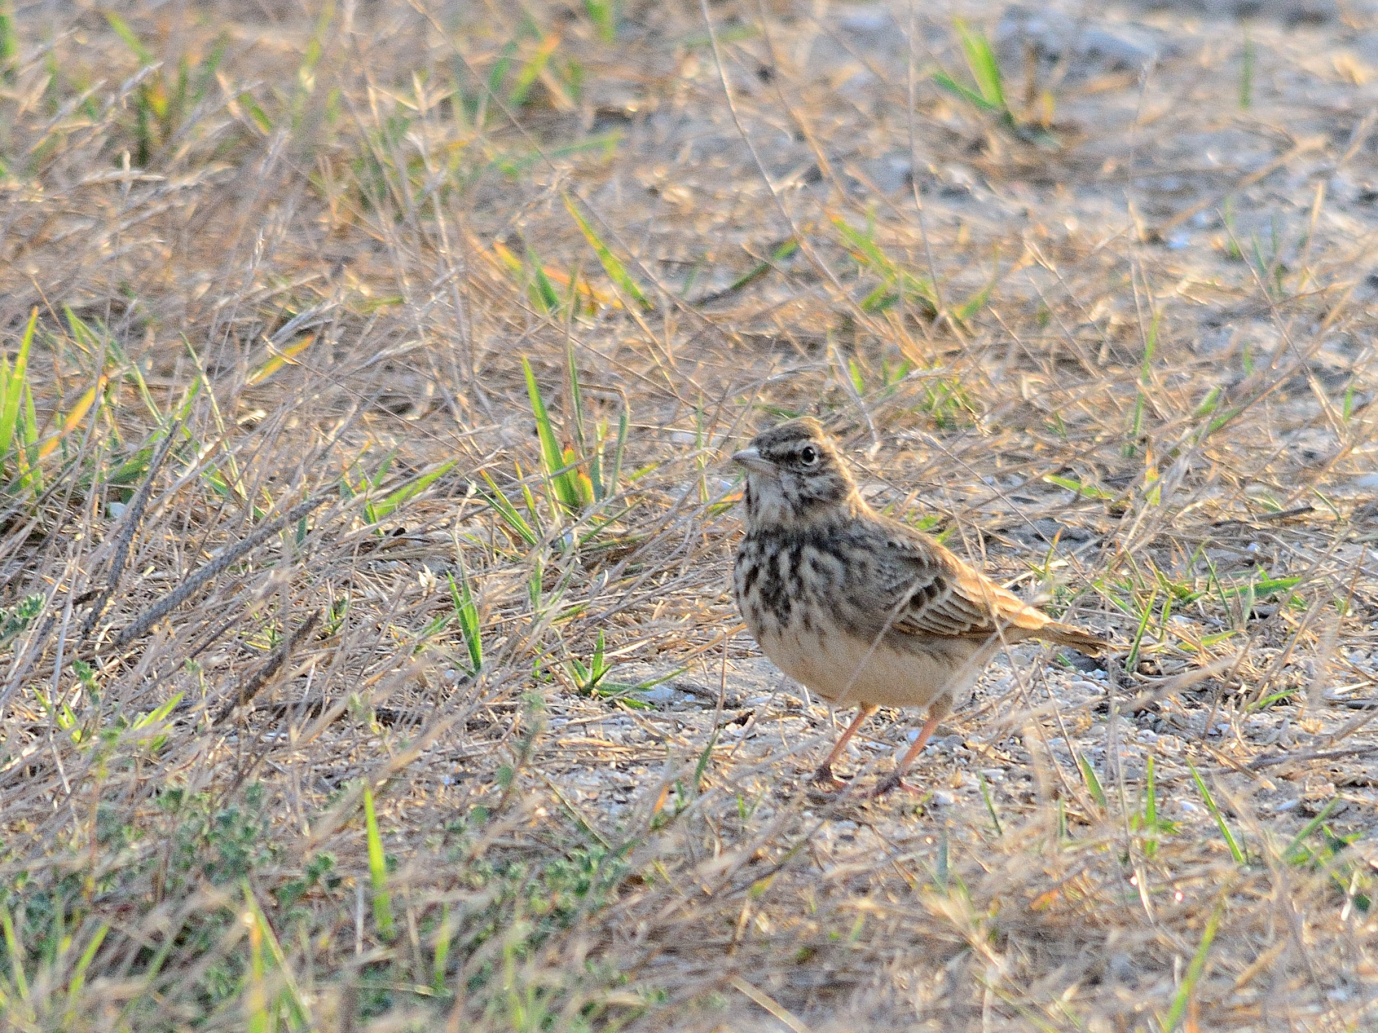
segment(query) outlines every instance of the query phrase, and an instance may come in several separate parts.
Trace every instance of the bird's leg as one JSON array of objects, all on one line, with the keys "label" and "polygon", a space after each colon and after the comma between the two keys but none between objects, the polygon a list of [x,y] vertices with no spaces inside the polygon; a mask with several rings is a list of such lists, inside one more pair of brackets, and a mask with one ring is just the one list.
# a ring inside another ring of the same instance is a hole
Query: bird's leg
[{"label": "bird's leg", "polygon": [[894,773],[879,783],[872,793],[872,797],[879,797],[897,788],[903,788],[910,791],[917,791],[915,787],[911,786],[904,782],[903,776],[923,748],[944,715],[940,713],[930,713],[914,742],[900,760]]},{"label": "bird's leg", "polygon": [[861,704],[856,716],[840,736],[830,753],[813,774],[812,781],[835,788],[839,788],[846,784],[835,777],[832,771],[832,764],[840,757],[848,742],[856,733],[864,721],[879,708],[875,704]]}]

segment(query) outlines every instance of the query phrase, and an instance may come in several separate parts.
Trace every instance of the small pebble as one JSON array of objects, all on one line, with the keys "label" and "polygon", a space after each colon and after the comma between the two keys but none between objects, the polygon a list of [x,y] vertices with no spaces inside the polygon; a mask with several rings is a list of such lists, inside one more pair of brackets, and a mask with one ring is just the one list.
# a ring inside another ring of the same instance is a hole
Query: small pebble
[{"label": "small pebble", "polygon": [[645,690],[638,694],[643,700],[658,706],[663,706],[673,702],[676,697],[675,690],[667,684],[661,683]]}]

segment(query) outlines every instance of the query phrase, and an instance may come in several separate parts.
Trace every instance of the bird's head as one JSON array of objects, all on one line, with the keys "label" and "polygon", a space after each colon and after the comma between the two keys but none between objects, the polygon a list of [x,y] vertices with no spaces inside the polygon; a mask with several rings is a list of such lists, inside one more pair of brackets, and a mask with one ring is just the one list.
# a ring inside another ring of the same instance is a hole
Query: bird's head
[{"label": "bird's head", "polygon": [[806,417],[788,421],[757,434],[746,448],[731,457],[748,471],[745,498],[748,526],[791,525],[824,522],[847,515],[859,501],[855,484],[835,444],[815,419]]}]

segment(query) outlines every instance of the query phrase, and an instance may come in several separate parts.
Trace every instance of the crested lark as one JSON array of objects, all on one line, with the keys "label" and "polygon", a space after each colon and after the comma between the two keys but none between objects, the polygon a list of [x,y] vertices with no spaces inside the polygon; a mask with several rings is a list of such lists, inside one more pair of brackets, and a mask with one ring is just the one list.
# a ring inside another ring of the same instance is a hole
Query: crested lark
[{"label": "crested lark", "polygon": [[1053,619],[981,574],[927,535],[875,512],[862,498],[837,449],[817,421],[803,417],[762,432],[732,458],[746,468],[745,535],[735,556],[734,595],[747,626],[766,655],[789,675],[832,703],[858,706],[859,712],[814,774],[814,780],[837,787],[831,768],[863,721],[881,705],[927,707],[927,720],[895,771],[873,791],[878,796],[904,784],[901,779],[940,721],[964,696],[982,668],[1001,646],[1032,637],[1093,652],[1108,645],[1105,640]]}]

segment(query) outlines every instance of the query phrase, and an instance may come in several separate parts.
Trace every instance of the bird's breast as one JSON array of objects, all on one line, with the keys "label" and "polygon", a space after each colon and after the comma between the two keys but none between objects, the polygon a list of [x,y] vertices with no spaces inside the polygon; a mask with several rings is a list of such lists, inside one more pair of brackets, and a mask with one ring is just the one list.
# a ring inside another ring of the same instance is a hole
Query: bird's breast
[{"label": "bird's breast", "polygon": [[960,695],[979,669],[975,662],[981,644],[965,640],[904,641],[902,649],[887,634],[871,640],[861,629],[864,624],[876,625],[857,611],[867,605],[866,579],[876,576],[873,568],[842,534],[816,541],[805,535],[780,536],[748,534],[739,547],[734,570],[734,594],[745,623],[764,653],[783,671],[821,697],[843,705],[865,702],[888,706],[926,706],[942,695]]}]

